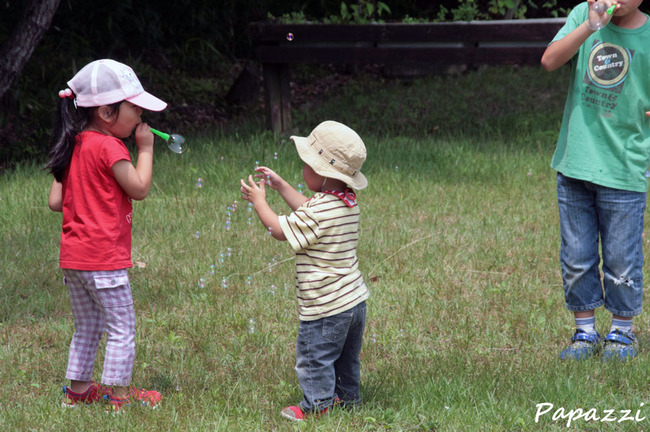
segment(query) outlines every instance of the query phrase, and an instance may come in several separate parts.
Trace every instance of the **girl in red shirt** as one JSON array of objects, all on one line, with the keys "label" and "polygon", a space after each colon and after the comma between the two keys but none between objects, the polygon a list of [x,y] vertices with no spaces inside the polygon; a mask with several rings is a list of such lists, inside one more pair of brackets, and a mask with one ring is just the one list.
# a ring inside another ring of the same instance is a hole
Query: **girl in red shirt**
[{"label": "girl in red shirt", "polygon": [[[131,267],[131,243],[132,199],[141,200],[147,196],[152,178],[153,148],[154,138],[149,126],[141,120],[142,110],[161,111],[166,107],[166,103],[145,91],[131,68],[115,61],[106,59],[92,62],[80,70],[68,83],[69,88],[61,91],[51,143],[50,160],[47,167],[54,178],[49,195],[49,208],[63,214],[60,255],[60,263],[69,292],[72,311],[75,319],[75,330],[70,347],[66,378],[70,380],[70,386],[64,386],[64,406],[73,407],[80,403],[109,402],[109,409],[118,410],[135,400],[155,407],[162,398],[159,392],[130,388],[135,354],[135,315],[127,268]],[[92,376],[97,349],[104,331],[107,337],[104,367],[100,383],[94,382]],[[134,132],[138,155],[136,167],[131,161],[129,151],[121,140]]]}]

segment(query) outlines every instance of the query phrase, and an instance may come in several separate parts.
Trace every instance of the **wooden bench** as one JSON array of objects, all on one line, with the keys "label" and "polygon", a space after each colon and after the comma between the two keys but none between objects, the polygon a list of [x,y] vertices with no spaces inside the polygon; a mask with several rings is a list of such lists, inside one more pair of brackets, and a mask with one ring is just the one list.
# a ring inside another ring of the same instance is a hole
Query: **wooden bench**
[{"label": "wooden bench", "polygon": [[565,22],[565,18],[543,19],[404,24],[398,23],[355,25],[291,24],[255,23],[251,25],[251,34],[257,59],[262,64],[268,127],[279,134],[291,129],[291,103],[289,83],[289,65],[303,63],[338,64],[393,64],[498,65],[538,65],[545,48]]}]

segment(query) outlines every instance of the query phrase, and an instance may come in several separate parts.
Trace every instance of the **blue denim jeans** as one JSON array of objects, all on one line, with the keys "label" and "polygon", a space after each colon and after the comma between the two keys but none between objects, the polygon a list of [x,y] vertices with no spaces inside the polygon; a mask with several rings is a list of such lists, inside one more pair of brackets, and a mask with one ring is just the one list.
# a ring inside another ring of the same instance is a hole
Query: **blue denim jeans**
[{"label": "blue denim jeans", "polygon": [[360,386],[360,354],[366,316],[366,305],[365,301],[350,309],[336,315],[313,321],[300,321],[296,349],[296,370],[298,379],[303,392],[303,399],[298,405],[304,412],[321,411],[332,405],[337,397],[345,406],[352,406],[361,403]]},{"label": "blue denim jeans", "polygon": [[[557,188],[561,236],[561,246],[560,257],[564,287],[566,306],[570,311],[589,311],[604,305],[612,314],[624,317],[630,317],[640,314],[642,309],[643,289],[642,272],[643,260],[642,239],[646,201],[646,193],[614,189],[567,177],[558,173]],[[599,240],[602,253],[602,284],[600,271]]]}]

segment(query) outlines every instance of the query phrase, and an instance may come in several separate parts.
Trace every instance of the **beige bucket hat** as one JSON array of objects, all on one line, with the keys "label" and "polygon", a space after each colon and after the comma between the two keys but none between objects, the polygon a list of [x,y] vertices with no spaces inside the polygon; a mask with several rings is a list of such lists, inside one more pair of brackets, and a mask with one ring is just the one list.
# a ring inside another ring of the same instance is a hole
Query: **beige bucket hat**
[{"label": "beige bucket hat", "polygon": [[342,181],[352,188],[358,190],[364,189],[368,184],[366,177],[360,171],[367,154],[364,143],[357,133],[346,125],[333,121],[324,121],[313,130],[308,137],[290,136],[296,146],[300,158],[318,174],[325,177],[337,179]]}]

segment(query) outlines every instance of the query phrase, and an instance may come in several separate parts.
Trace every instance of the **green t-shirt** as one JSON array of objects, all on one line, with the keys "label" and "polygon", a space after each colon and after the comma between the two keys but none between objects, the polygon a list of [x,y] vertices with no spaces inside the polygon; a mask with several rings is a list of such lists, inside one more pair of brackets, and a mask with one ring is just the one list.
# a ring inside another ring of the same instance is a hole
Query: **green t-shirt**
[{"label": "green t-shirt", "polygon": [[[606,27],[594,33],[585,41],[572,61],[572,72],[562,125],[551,166],[566,176],[617,189],[646,192],[648,187],[647,172],[650,162],[650,120],[644,113],[650,110],[650,19],[642,27],[635,29],[623,29],[610,22]],[[562,39],[586,20],[588,13],[588,3],[580,3],[570,14],[565,24],[552,41]]]}]

